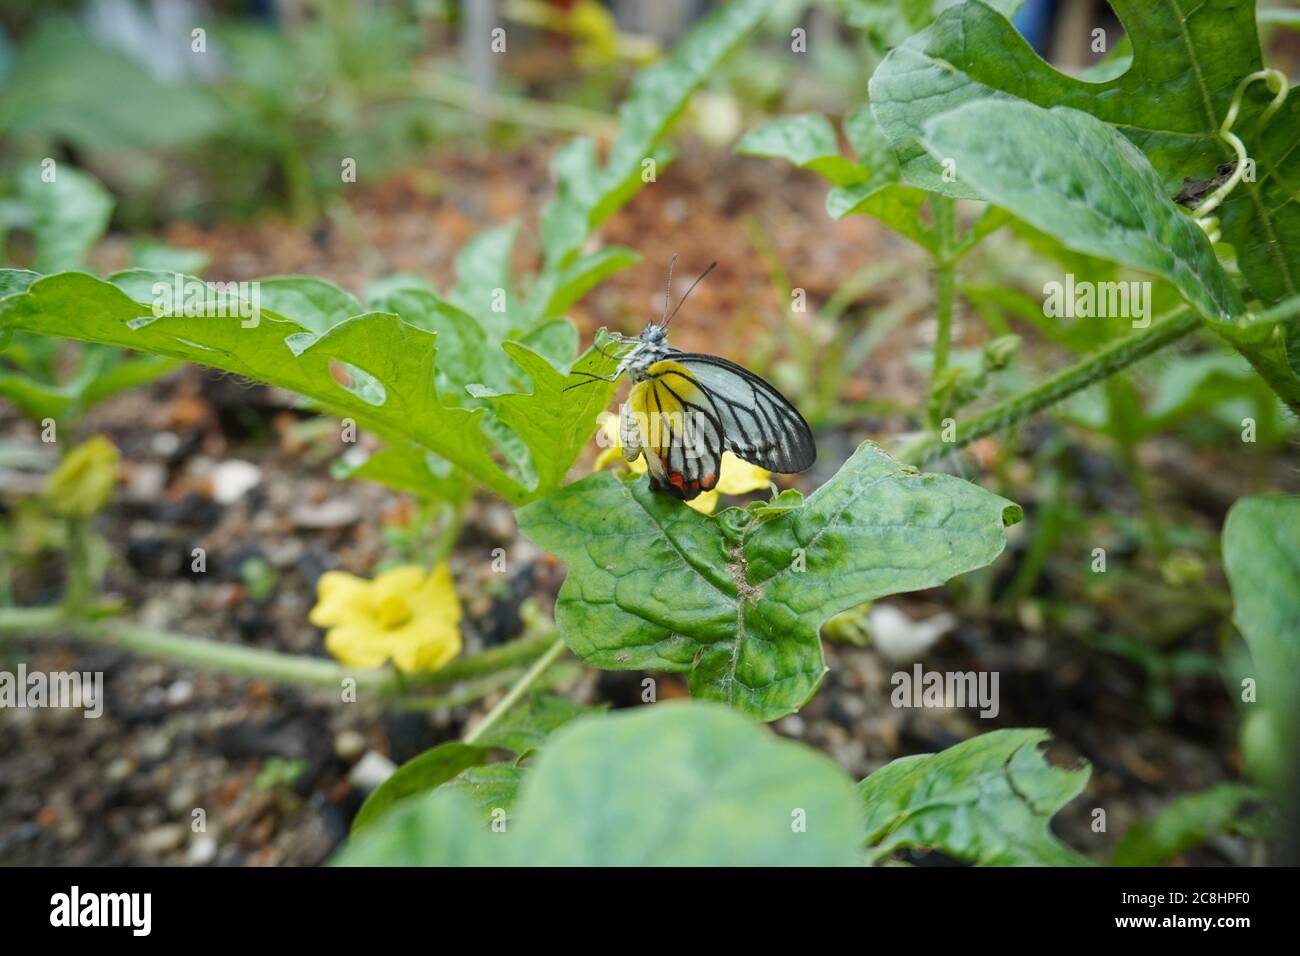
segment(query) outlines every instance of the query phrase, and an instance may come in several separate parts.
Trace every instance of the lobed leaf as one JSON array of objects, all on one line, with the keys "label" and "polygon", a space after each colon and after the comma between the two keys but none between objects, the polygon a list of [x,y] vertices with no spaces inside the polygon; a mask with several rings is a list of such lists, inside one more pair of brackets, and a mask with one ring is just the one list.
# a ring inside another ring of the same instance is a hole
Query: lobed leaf
[{"label": "lobed leaf", "polygon": [[[441,455],[508,500],[519,501],[528,493],[493,462],[479,422],[482,411],[448,407],[439,402],[434,388],[435,336],[388,313],[366,313],[339,322],[320,335],[306,326],[264,309],[255,325],[237,315],[226,317],[170,315],[155,319],[149,306],[135,300],[115,284],[73,272],[34,281],[26,293],[0,300],[0,327],[123,347],[220,368],[298,392],[343,415],[353,416],[393,442],[412,442]],[[153,274],[136,271],[115,278],[142,297]]]},{"label": "lobed leaf", "polygon": [[1058,866],[1087,864],[1087,860],[1050,834],[1049,819],[1082,791],[1091,773],[1088,765],[1069,770],[1048,765],[1039,747],[1049,736],[1046,730],[1018,729],[987,732],[936,754],[913,755],[894,760],[860,782],[857,789],[866,817],[867,840],[877,860],[904,848],[938,850],[954,858],[978,865]]},{"label": "lobed leaf", "polygon": [[1204,232],[1165,195],[1159,176],[1139,150],[1115,130],[1083,111],[1059,107],[1047,110],[1024,101],[980,99],[927,121],[920,141],[933,156],[954,159],[958,178],[987,200],[1001,206],[1076,251],[1100,257],[1168,278],[1197,310],[1212,321],[1229,322],[1244,313],[1244,304],[1218,261]]},{"label": "lobed leaf", "polygon": [[710,518],[650,489],[644,480],[628,482],[600,472],[517,511],[520,531],[564,560],[570,571],[557,598],[556,621],[568,646],[587,663],[604,668],[687,672],[692,695],[720,701],[767,721],[795,711],[813,695],[825,670],[818,630],[825,620],[848,607],[891,594],[936,586],[956,575],[989,564],[1004,548],[1004,526],[1019,520],[1020,510],[1013,503],[951,476],[919,474],[866,442],[803,506],[762,517],[735,508]]},{"label": "lobed leaf", "polygon": [[[1174,196],[1186,178],[1211,179],[1218,165],[1236,157],[1217,133],[1241,80],[1263,67],[1253,0],[1190,4],[1174,0],[1112,0],[1132,47],[1131,65],[1121,73],[1098,83],[1060,73],[1040,58],[1005,16],[979,0],[968,0],[943,12],[931,26],[892,50],[873,74],[869,87],[872,109],[897,156],[906,180],[925,189],[957,196],[974,195],[968,182],[945,182],[939,160],[921,145],[930,120],[975,100],[1017,98],[1045,107],[1063,106],[1085,111],[1118,130],[1145,154],[1159,176],[1164,196]],[[1258,122],[1272,95],[1259,82],[1249,88],[1234,128],[1260,169],[1257,182],[1242,182],[1220,209],[1224,236],[1237,247],[1240,267],[1255,294],[1268,305],[1300,293],[1300,152],[1294,149],[1300,106],[1293,96],[1263,129]]]}]

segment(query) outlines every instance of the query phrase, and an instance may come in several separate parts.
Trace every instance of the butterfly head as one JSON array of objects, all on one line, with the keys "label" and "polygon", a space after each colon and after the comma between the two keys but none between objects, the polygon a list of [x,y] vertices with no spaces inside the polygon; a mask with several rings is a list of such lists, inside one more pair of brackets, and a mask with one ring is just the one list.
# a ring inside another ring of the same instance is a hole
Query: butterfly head
[{"label": "butterfly head", "polygon": [[665,327],[656,323],[650,323],[642,332],[638,338],[641,342],[653,345],[660,345],[665,342],[667,333]]}]

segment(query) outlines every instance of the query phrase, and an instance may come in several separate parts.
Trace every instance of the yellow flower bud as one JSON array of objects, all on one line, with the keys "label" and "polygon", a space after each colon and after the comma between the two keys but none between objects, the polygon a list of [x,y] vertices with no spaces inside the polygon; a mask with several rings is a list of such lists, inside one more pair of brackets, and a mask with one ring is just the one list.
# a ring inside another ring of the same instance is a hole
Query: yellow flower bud
[{"label": "yellow flower bud", "polygon": [[75,448],[65,456],[50,476],[46,486],[46,494],[52,510],[64,518],[87,518],[101,510],[111,499],[118,475],[120,454],[115,445],[102,435],[96,435]]}]

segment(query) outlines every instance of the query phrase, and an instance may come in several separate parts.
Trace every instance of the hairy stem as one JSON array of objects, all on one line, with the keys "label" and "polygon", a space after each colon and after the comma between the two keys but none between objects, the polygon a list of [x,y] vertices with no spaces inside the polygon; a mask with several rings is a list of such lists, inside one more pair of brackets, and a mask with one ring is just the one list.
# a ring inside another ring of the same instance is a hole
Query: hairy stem
[{"label": "hairy stem", "polygon": [[478,740],[513,707],[523,695],[541,676],[546,670],[567,648],[562,639],[556,638],[552,644],[545,652],[478,724],[464,736],[464,743],[471,744]]},{"label": "hairy stem", "polygon": [[943,435],[932,431],[921,435],[895,453],[902,460],[921,465],[988,435],[1007,428],[1143,359],[1191,333],[1200,325],[1200,319],[1192,310],[1185,308],[1166,318],[1154,322],[1150,328],[1115,341],[1026,391],[1005,400],[956,425],[954,434],[946,442]]},{"label": "hairy stem", "polygon": [[[954,251],[956,241],[955,230],[955,201],[949,197],[933,194],[930,198],[939,248],[936,254],[936,311],[937,327],[930,387],[932,398],[941,374],[947,369],[951,342],[951,331],[955,294],[956,257]],[[937,425],[938,408],[931,402],[931,427]]]},{"label": "hairy stem", "polygon": [[433,672],[403,674],[388,668],[356,669],[329,660],[282,653],[150,629],[117,620],[89,620],[67,617],[59,608],[0,608],[0,634],[9,633],[25,636],[66,636],[85,641],[119,647],[166,661],[291,684],[340,688],[344,679],[354,679],[358,693],[367,692],[382,698],[397,698],[419,690],[442,687],[526,664],[549,652],[556,640],[553,631],[529,634],[514,641],[468,657],[462,657]]}]

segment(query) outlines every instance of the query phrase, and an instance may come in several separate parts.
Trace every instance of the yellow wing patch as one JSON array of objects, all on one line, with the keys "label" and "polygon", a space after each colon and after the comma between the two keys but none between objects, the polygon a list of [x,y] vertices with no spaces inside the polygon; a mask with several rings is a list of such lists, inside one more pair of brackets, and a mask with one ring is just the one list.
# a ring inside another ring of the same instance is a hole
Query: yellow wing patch
[{"label": "yellow wing patch", "polygon": [[633,386],[620,417],[625,456],[632,460],[643,451],[653,487],[688,501],[717,485],[723,448],[723,436],[712,401],[693,375],[678,363],[666,359],[647,368],[649,378]]}]

